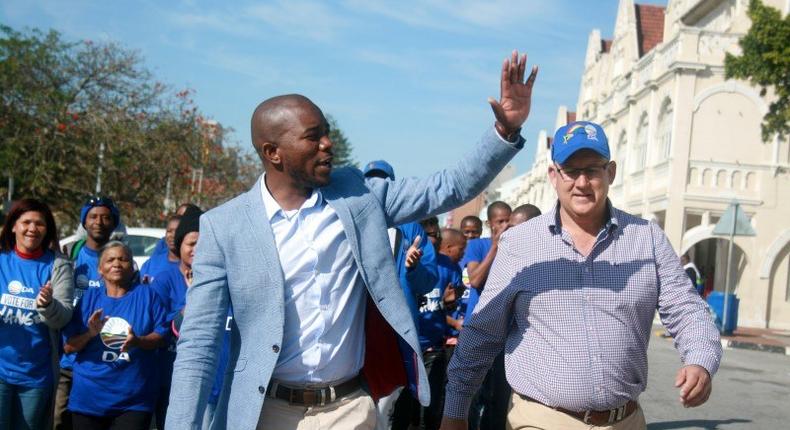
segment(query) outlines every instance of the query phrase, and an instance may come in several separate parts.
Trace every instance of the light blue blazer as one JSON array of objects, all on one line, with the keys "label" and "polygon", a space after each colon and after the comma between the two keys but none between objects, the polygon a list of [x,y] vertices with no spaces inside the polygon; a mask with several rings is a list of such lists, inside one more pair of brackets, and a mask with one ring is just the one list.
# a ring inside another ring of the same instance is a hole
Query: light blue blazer
[{"label": "light blue blazer", "polygon": [[[270,378],[277,362],[283,335],[284,317],[284,279],[272,230],[265,212],[259,180],[251,190],[202,215],[200,221],[200,236],[193,265],[193,285],[189,290],[172,379],[172,385],[166,427],[171,430],[200,428],[203,413],[214,379],[228,308],[232,304],[235,322],[231,331],[231,348],[225,381],[211,428],[243,430],[256,428]],[[422,361],[416,329],[397,277],[386,228],[448,211],[470,200],[482,191],[524,144],[523,137],[515,144],[508,144],[498,137],[492,127],[477,146],[454,167],[433,174],[423,179],[405,178],[392,181],[378,178],[364,178],[359,169],[338,168],[332,173],[331,184],[321,189],[323,197],[336,212],[343,225],[358,268],[372,302],[389,325],[412,349],[418,362],[418,388],[420,403],[428,406],[430,397],[427,377]]]}]

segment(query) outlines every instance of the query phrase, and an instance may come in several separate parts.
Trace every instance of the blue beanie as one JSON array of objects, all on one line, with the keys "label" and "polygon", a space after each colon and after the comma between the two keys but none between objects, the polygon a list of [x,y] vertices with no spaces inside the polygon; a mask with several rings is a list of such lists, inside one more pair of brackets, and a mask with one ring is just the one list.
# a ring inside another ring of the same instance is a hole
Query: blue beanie
[{"label": "blue beanie", "polygon": [[110,209],[115,224],[114,228],[120,226],[120,213],[117,207],[111,199],[107,197],[92,197],[86,201],[81,210],[80,215],[80,224],[85,228],[85,222],[89,211],[95,207],[106,207]]}]

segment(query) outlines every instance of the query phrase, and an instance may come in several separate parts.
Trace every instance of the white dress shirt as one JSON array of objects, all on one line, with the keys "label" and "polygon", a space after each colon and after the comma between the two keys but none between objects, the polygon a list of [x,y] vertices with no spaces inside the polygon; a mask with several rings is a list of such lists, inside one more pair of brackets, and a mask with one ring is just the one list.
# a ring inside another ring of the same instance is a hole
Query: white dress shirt
[{"label": "white dress shirt", "polygon": [[285,319],[282,347],[272,378],[280,382],[298,386],[320,385],[345,381],[357,375],[364,364],[364,340],[365,288],[341,222],[335,210],[327,204],[319,190],[315,190],[298,210],[284,211],[266,188],[264,175],[261,186],[263,201],[274,235],[284,276]]}]

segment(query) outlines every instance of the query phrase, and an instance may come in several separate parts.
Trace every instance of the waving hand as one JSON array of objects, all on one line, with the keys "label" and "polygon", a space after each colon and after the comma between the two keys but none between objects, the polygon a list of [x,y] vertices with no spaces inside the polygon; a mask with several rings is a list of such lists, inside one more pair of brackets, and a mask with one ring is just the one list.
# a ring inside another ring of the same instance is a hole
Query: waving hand
[{"label": "waving hand", "polygon": [[501,81],[501,92],[499,102],[492,98],[488,100],[495,114],[497,131],[504,137],[509,138],[520,131],[521,126],[529,116],[531,106],[532,90],[538,71],[537,66],[533,66],[529,77],[524,81],[526,66],[526,54],[519,56],[518,51],[514,50],[510,58],[505,59],[502,66]]}]

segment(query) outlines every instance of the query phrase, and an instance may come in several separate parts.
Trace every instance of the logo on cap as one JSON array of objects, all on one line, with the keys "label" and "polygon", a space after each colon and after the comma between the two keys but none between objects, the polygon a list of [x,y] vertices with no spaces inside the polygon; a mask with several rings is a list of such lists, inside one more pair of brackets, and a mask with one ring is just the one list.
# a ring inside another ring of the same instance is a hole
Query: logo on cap
[{"label": "logo on cap", "polygon": [[595,127],[590,124],[586,124],[584,128],[585,131],[589,140],[593,140],[597,141],[597,131]]}]

